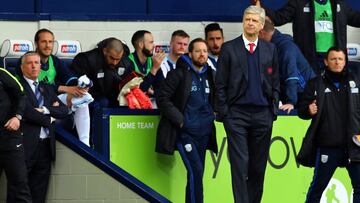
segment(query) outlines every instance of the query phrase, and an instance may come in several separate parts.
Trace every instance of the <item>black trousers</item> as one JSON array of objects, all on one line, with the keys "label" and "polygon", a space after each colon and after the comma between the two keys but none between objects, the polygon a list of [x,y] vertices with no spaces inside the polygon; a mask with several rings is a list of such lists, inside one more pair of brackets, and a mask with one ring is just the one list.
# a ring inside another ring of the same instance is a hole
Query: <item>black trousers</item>
[{"label": "black trousers", "polygon": [[263,185],[267,161],[269,153],[269,149],[273,119],[273,115],[269,107],[256,107],[254,106],[248,107],[237,106],[230,108],[230,115],[223,121],[228,139],[228,146],[231,169],[232,184],[234,199],[235,203],[260,203],[263,191]]},{"label": "black trousers", "polygon": [[30,160],[27,160],[26,162],[28,173],[28,177],[29,185],[33,202],[34,203],[45,203],[47,192],[50,174],[51,168],[51,162],[50,143],[50,139],[43,139],[45,140],[40,140],[33,155]]},{"label": "black trousers", "polygon": [[22,143],[14,149],[4,151],[0,151],[0,175],[2,170],[5,172],[7,180],[7,203],[32,203],[30,192],[28,185],[26,164],[25,164],[24,149]]}]

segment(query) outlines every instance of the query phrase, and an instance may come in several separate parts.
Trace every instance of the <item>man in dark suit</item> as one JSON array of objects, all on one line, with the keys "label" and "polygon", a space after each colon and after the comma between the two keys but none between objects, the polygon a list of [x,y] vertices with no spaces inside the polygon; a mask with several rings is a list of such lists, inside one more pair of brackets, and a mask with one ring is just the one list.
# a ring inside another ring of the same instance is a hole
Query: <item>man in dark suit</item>
[{"label": "man in dark suit", "polygon": [[250,6],[245,10],[243,20],[243,27],[244,33],[239,37],[223,44],[218,62],[219,68],[216,75],[217,104],[216,109],[218,113],[217,118],[222,121],[228,137],[229,153],[231,168],[234,199],[236,203],[260,202],[263,190],[263,184],[266,165],[269,152],[270,140],[273,120],[275,119],[278,108],[279,90],[280,89],[277,56],[275,45],[264,41],[258,38],[259,31],[262,29],[265,21],[265,11],[261,8],[254,6]]},{"label": "man in dark suit", "polygon": [[55,159],[55,146],[54,123],[55,119],[67,117],[68,109],[58,98],[54,90],[51,86],[37,80],[41,66],[39,53],[33,52],[28,52],[21,58],[21,68],[23,76],[20,81],[24,88],[27,99],[26,106],[22,122],[22,128],[24,136],[24,143],[26,163],[28,172],[28,180],[33,202],[36,203],[41,203],[45,202],[51,167],[51,161]]}]

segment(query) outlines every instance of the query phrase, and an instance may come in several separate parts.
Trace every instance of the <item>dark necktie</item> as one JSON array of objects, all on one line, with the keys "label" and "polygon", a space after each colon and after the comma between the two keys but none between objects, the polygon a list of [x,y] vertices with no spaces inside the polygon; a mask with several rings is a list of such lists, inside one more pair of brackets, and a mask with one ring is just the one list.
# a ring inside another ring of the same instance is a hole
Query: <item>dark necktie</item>
[{"label": "dark necktie", "polygon": [[249,43],[250,48],[249,49],[250,54],[253,54],[254,53],[254,49],[255,45],[254,43]]},{"label": "dark necktie", "polygon": [[35,87],[35,91],[34,91],[36,98],[38,102],[38,106],[41,107],[43,106],[44,102],[44,98],[41,93],[39,87],[39,82],[34,82],[33,84]]},{"label": "dark necktie", "polygon": [[[38,102],[38,107],[42,107],[44,104],[44,98],[41,93],[39,87],[39,82],[36,82],[36,80],[33,84],[35,87],[35,91],[34,91],[36,98]],[[44,127],[43,128],[44,130],[47,135],[49,135],[49,129]]]}]

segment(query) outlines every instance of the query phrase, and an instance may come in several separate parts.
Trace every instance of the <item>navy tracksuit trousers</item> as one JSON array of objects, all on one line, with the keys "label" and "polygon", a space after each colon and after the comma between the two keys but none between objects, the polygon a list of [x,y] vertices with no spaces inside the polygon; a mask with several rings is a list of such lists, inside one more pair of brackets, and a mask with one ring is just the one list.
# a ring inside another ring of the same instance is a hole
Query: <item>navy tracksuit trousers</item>
[{"label": "navy tracksuit trousers", "polygon": [[360,203],[360,163],[348,163],[348,157],[345,150],[342,148],[318,148],[316,156],[316,162],[313,179],[307,194],[306,203],[319,203],[322,195],[333,175],[335,171],[338,166],[345,166],[349,174],[351,181],[353,189],[353,203]]}]

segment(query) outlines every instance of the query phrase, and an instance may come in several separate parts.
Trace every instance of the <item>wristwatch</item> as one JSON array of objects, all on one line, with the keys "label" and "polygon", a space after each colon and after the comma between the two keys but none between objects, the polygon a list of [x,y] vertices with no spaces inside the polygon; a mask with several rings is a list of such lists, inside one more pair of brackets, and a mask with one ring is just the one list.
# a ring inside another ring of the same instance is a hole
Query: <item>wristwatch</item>
[{"label": "wristwatch", "polygon": [[18,114],[16,114],[15,117],[19,120],[21,121],[22,119],[22,115]]}]

